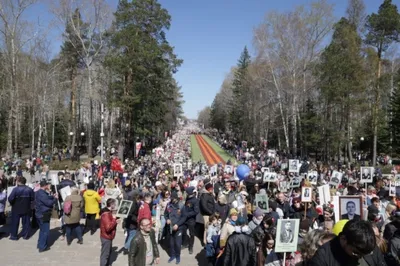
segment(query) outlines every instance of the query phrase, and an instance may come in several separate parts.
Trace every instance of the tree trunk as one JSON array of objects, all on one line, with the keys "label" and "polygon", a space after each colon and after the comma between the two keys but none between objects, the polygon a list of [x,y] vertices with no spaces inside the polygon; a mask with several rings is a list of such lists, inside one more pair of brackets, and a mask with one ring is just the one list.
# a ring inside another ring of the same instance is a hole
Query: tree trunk
[{"label": "tree trunk", "polygon": [[71,147],[70,153],[71,151],[71,157],[74,157],[75,153],[76,138],[76,134],[77,130],[76,129],[76,89],[77,91],[76,84],[76,76],[75,71],[77,70],[72,70],[71,73],[71,130],[72,134]]},{"label": "tree trunk", "polygon": [[54,149],[55,135],[55,114],[53,109],[52,116],[52,134],[51,149],[51,158],[53,158]]},{"label": "tree trunk", "polygon": [[35,148],[35,107],[31,108],[33,109],[32,114],[32,131],[31,148],[31,156],[34,152]]},{"label": "tree trunk", "polygon": [[379,56],[378,65],[377,82],[375,102],[374,107],[374,112],[373,110],[374,115],[373,120],[373,155],[372,162],[374,168],[376,165],[377,149],[378,129],[378,114],[380,99],[380,93],[379,88],[380,90],[380,83],[379,85],[381,74],[381,59]]},{"label": "tree trunk", "polygon": [[39,125],[39,131],[38,136],[37,149],[38,157],[40,157],[41,145],[41,139],[43,127],[42,128],[42,123],[40,120]]},{"label": "tree trunk", "polygon": [[110,153],[112,146],[112,138],[113,130],[112,132],[113,126],[113,112],[111,108],[109,108],[108,111],[109,127],[107,141],[107,157],[110,158]]},{"label": "tree trunk", "polygon": [[93,145],[92,127],[93,121],[93,113],[92,88],[91,65],[90,67],[90,64],[87,68],[88,72],[88,79],[89,97],[90,95],[89,104],[89,109],[90,107],[89,114],[88,133],[88,154],[89,158],[92,158],[93,150],[92,151]]}]

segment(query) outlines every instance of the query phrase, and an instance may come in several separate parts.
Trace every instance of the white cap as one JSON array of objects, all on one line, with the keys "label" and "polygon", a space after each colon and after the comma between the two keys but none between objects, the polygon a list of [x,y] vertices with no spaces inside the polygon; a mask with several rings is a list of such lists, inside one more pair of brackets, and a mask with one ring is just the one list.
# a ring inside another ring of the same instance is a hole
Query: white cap
[{"label": "white cap", "polygon": [[161,186],[163,184],[159,181],[156,181],[155,186],[158,187],[156,186]]}]

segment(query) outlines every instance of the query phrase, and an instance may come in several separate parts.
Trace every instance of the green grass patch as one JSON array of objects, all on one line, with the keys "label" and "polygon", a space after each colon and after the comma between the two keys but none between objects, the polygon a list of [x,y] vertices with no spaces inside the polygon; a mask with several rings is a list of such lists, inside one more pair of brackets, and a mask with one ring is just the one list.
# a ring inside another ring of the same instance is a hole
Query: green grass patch
[{"label": "green grass patch", "polygon": [[191,156],[192,162],[196,162],[201,161],[205,162],[205,160],[198,144],[196,139],[195,135],[191,135]]},{"label": "green grass patch", "polygon": [[228,153],[224,150],[216,143],[207,136],[206,135],[202,135],[202,136],[207,143],[214,149],[214,151],[218,153],[221,157],[226,163],[229,159],[232,163],[236,162],[235,158],[233,157]]}]

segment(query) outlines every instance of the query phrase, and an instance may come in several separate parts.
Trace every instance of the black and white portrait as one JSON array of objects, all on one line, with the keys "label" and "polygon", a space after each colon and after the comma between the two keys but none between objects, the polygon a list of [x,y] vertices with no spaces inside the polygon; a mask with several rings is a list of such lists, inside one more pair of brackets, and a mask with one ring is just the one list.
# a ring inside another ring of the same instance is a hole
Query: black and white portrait
[{"label": "black and white portrait", "polygon": [[130,210],[133,204],[133,201],[126,200],[122,200],[117,211],[116,217],[126,218],[129,214]]},{"label": "black and white portrait", "polygon": [[355,196],[343,196],[339,197],[339,203],[340,219],[355,220],[361,220],[363,208],[362,207],[361,197]]},{"label": "black and white portrait", "polygon": [[308,173],[307,176],[308,180],[310,183],[315,185],[316,183],[317,185],[318,177],[318,172],[316,171],[312,171]]},{"label": "black and white portrait", "polygon": [[289,172],[298,173],[300,169],[298,168],[300,168],[299,165],[299,160],[289,160]]},{"label": "black and white portrait", "polygon": [[374,168],[372,167],[361,167],[360,170],[361,177],[360,182],[363,183],[368,183],[372,182],[374,174]]},{"label": "black and white portrait", "polygon": [[279,219],[277,224],[277,228],[275,252],[289,252],[296,251],[297,248],[298,238],[299,227],[300,219]]},{"label": "black and white portrait", "polygon": [[181,177],[183,175],[182,164],[174,164],[173,166],[174,172],[174,176],[177,177]]},{"label": "black and white portrait", "polygon": [[395,197],[396,195],[396,187],[394,183],[394,182],[391,181],[389,187],[389,196],[391,197]]},{"label": "black and white portrait", "polygon": [[308,187],[302,187],[302,197],[301,195],[302,202],[311,202],[312,200],[312,188]]},{"label": "black and white portrait", "polygon": [[337,171],[333,171],[330,180],[329,184],[337,187],[341,182],[341,181],[343,174]]},{"label": "black and white portrait", "polygon": [[300,187],[301,179],[300,177],[296,176],[292,178],[290,182],[290,188],[295,188]]},{"label": "black and white portrait", "polygon": [[233,174],[233,166],[231,165],[225,165],[224,172],[225,173],[229,174]]},{"label": "black and white portrait", "polygon": [[275,182],[277,179],[277,173],[273,172],[264,172],[263,180],[264,184],[266,182]]}]

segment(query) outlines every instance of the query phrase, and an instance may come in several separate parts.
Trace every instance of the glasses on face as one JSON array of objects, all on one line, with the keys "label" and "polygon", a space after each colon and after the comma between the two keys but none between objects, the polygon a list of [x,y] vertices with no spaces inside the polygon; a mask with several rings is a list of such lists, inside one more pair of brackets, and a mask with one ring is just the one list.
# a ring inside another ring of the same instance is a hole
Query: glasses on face
[{"label": "glasses on face", "polygon": [[147,227],[151,225],[151,223],[147,223],[149,224],[144,224],[141,226],[146,227]]},{"label": "glasses on face", "polygon": [[273,246],[274,244],[274,242],[267,242],[268,247],[269,246]]}]

